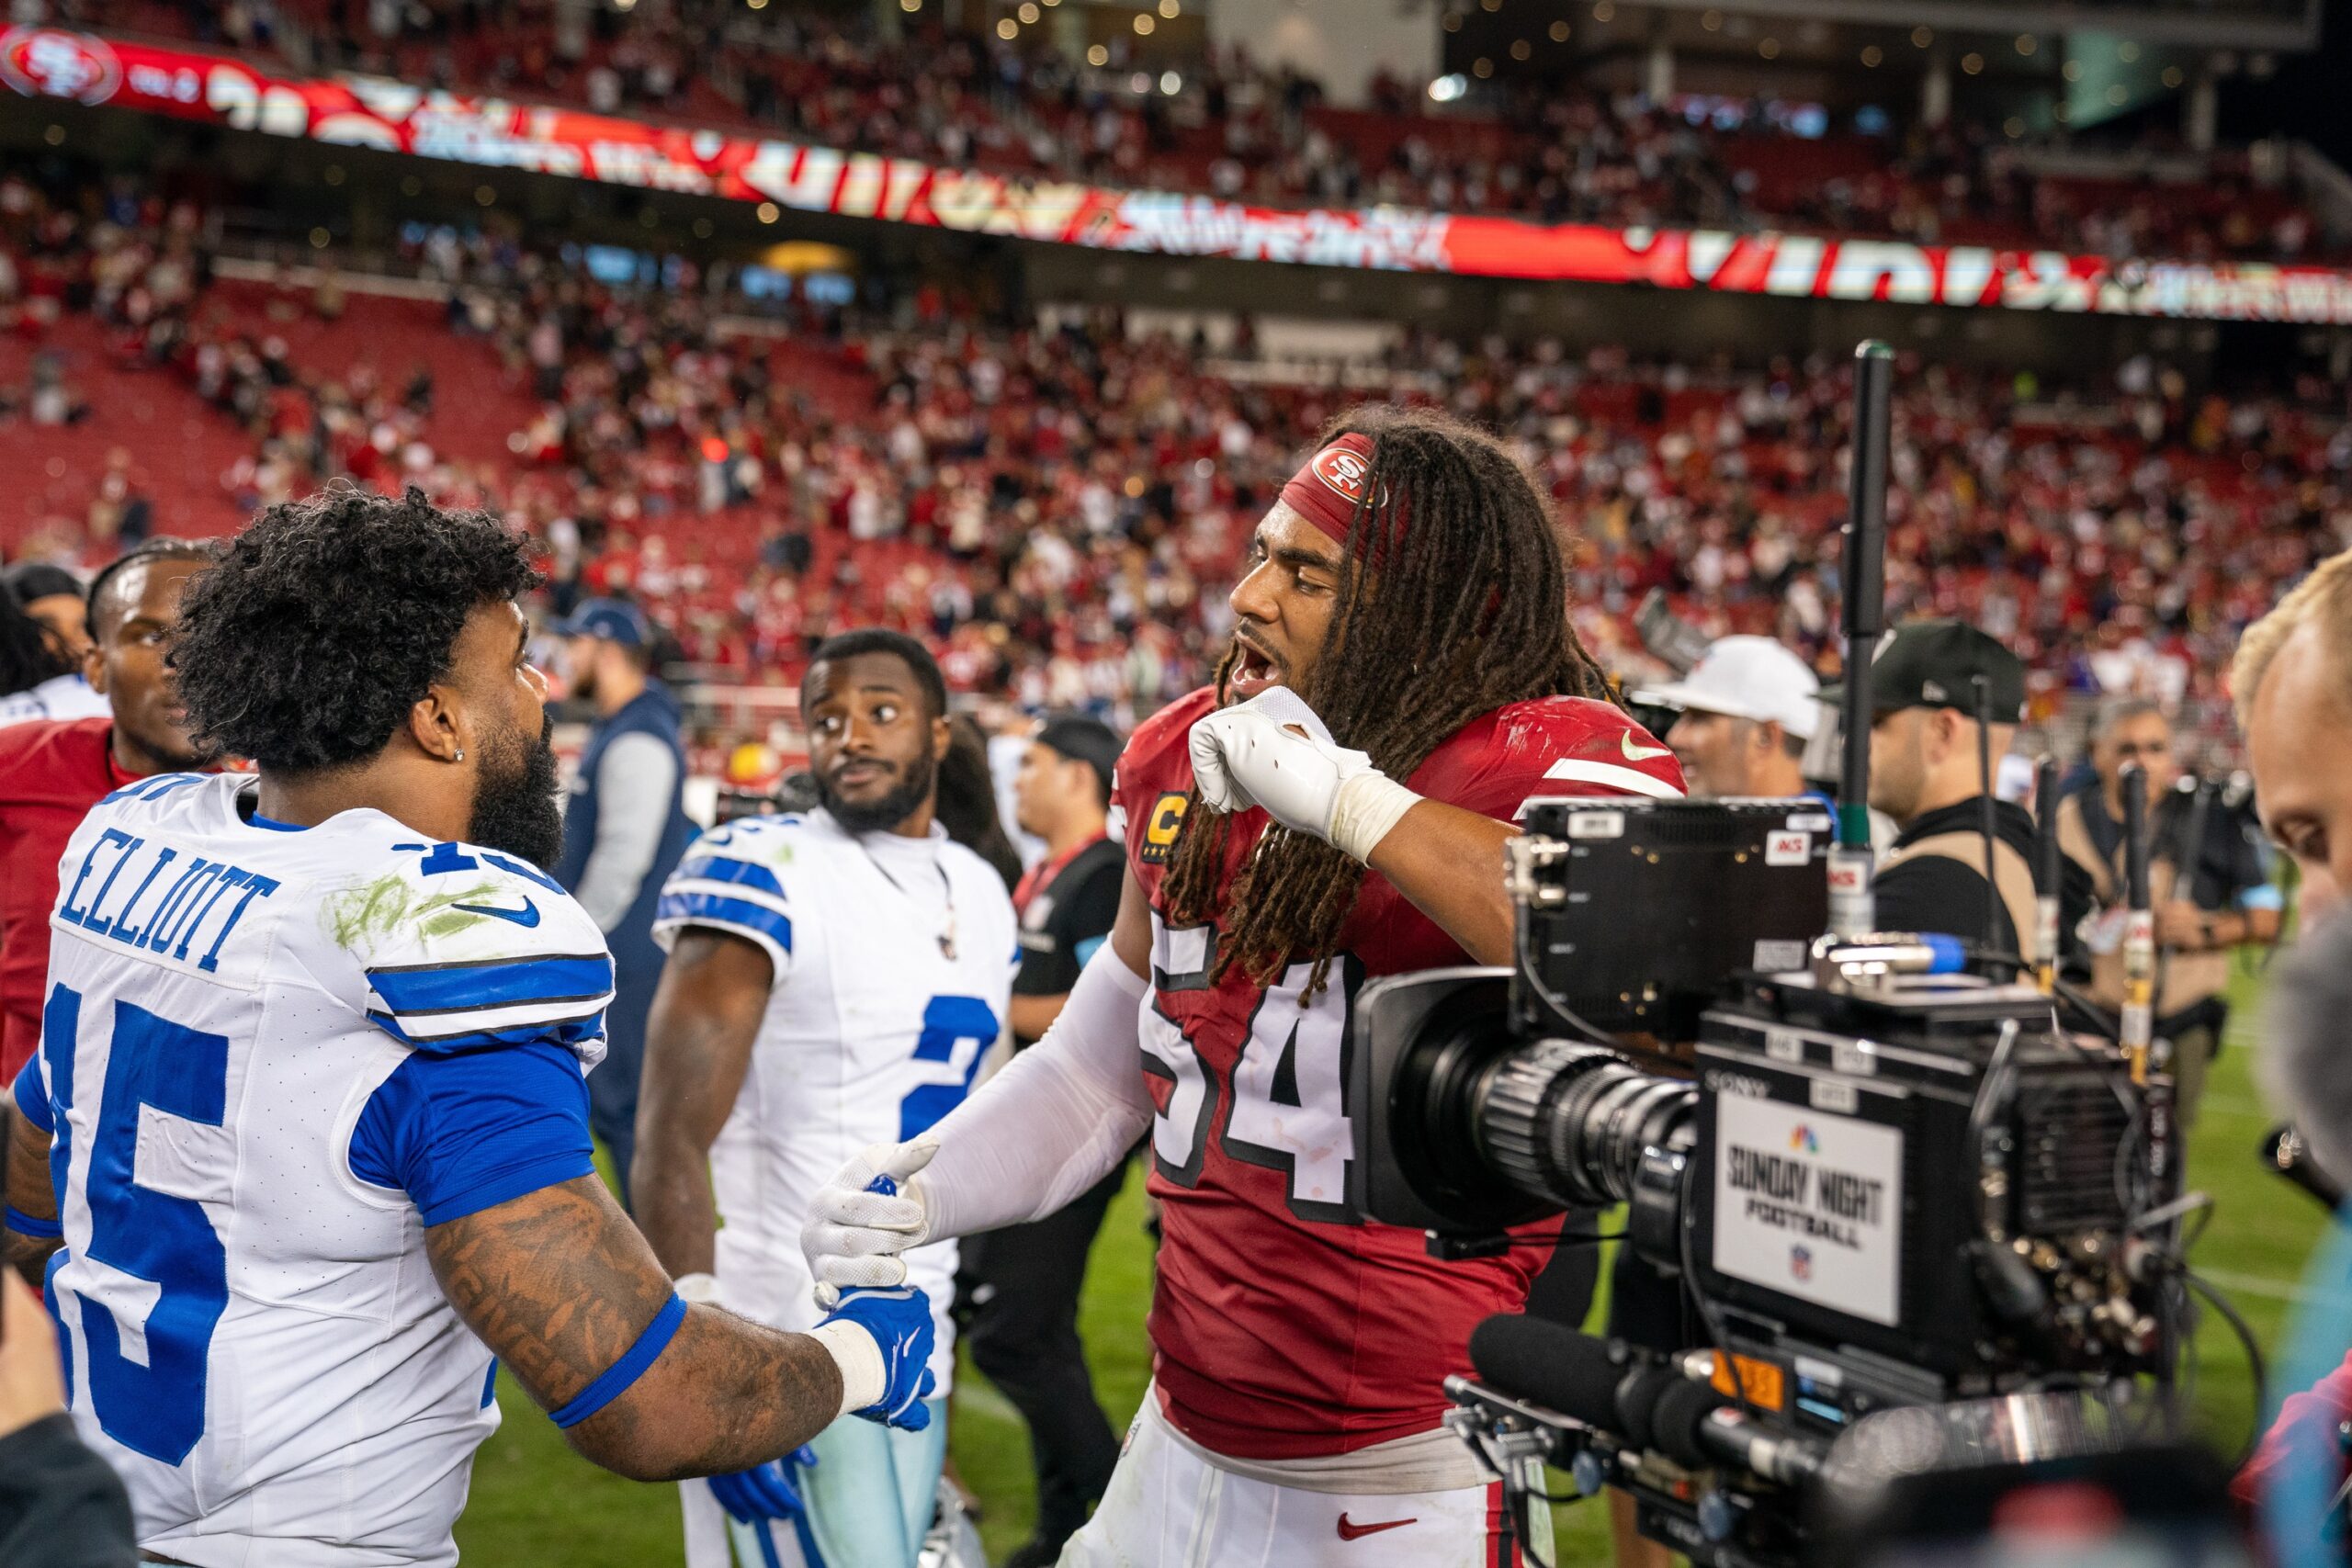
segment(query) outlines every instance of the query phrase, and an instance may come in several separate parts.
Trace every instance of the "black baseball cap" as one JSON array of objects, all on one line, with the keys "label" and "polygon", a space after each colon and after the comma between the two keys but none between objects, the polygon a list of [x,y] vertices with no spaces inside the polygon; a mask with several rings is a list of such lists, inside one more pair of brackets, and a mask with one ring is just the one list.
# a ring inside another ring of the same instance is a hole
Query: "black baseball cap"
[{"label": "black baseball cap", "polygon": [[[2024,661],[1989,635],[1957,619],[1905,623],[1882,642],[1871,665],[1873,709],[1881,715],[1913,707],[1951,708],[1973,717],[1978,709],[1977,678],[1984,678],[1990,719],[1996,724],[2021,723],[2026,701]],[[1843,698],[1843,684],[1823,688],[1820,700],[1834,706]]]},{"label": "black baseball cap", "polygon": [[1033,739],[1068,759],[1087,763],[1098,773],[1103,787],[1108,790],[1123,744],[1114,730],[1099,720],[1074,715],[1048,718]]},{"label": "black baseball cap", "polygon": [[58,596],[82,597],[84,591],[81,581],[71,571],[45,561],[35,560],[17,563],[8,568],[0,577],[20,604],[28,604],[41,599]]}]

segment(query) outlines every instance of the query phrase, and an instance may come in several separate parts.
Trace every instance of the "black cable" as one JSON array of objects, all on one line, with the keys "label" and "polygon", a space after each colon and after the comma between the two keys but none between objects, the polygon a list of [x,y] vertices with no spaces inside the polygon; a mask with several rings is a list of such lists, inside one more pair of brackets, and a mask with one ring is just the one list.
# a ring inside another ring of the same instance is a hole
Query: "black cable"
[{"label": "black cable", "polygon": [[2176,1264],[2178,1278],[2222,1315],[2245,1349],[2254,1385],[2254,1416],[2246,1443],[2230,1467],[2233,1472],[2243,1467],[2254,1455],[2264,1433],[2263,1418],[2268,1405],[2267,1364],[2257,1340],[2247,1323],[2227,1298],[2184,1263]]},{"label": "black cable", "polygon": [[1622,1054],[1624,1048],[1618,1039],[1591,1024],[1567,1005],[1545,985],[1529,951],[1530,936],[1527,920],[1515,921],[1514,941],[1515,975],[1534,991],[1546,1008],[1590,1043]]}]

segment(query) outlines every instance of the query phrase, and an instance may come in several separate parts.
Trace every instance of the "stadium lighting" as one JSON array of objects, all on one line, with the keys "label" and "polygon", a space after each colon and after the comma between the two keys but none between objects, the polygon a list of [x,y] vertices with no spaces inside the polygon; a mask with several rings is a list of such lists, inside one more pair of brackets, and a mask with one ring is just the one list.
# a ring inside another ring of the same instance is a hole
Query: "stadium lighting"
[{"label": "stadium lighting", "polygon": [[1464,19],[1459,11],[1448,10],[1442,18],[1442,25],[1446,32],[1453,33],[1459,32]]},{"label": "stadium lighting", "polygon": [[1883,57],[1883,51],[1879,46],[1873,44],[1865,47],[1860,53],[1860,62],[1865,67],[1875,68],[1882,63]]},{"label": "stadium lighting", "polygon": [[2185,74],[2178,66],[2167,66],[2163,73],[2161,79],[2165,86],[2177,89],[2185,83]]},{"label": "stadium lighting", "polygon": [[1569,23],[1564,19],[1558,19],[1551,23],[1547,33],[1554,43],[1566,43],[1571,35],[1571,28]]},{"label": "stadium lighting", "polygon": [[764,9],[769,0],[745,0],[748,8],[755,11]]},{"label": "stadium lighting", "polygon": [[922,6],[922,0],[899,0],[902,11],[910,14],[919,12]]},{"label": "stadium lighting", "polygon": [[1163,95],[1172,96],[1180,93],[1182,86],[1182,78],[1177,71],[1171,69],[1163,73],[1159,79],[1159,88]]},{"label": "stadium lighting", "polygon": [[1168,19],[1174,19],[1181,15],[1181,0],[1159,0],[1158,9],[1160,16]]},{"label": "stadium lighting", "polygon": [[1596,0],[1591,11],[1595,21],[1605,24],[1613,20],[1615,14],[1615,6],[1612,0]]},{"label": "stadium lighting", "polygon": [[1482,80],[1491,76],[1494,67],[1491,59],[1482,56],[1475,61],[1473,66],[1473,73]]},{"label": "stadium lighting", "polygon": [[1429,98],[1435,103],[1449,103],[1460,99],[1467,90],[1467,79],[1459,73],[1439,76],[1430,82],[1427,90]]},{"label": "stadium lighting", "polygon": [[1525,39],[1513,39],[1510,49],[1510,53],[1514,61],[1525,62],[1532,56],[1532,44]]},{"label": "stadium lighting", "polygon": [[1129,90],[1138,96],[1148,95],[1152,86],[1152,81],[1148,72],[1137,71],[1131,74],[1128,83]]},{"label": "stadium lighting", "polygon": [[1091,67],[1102,68],[1107,64],[1109,58],[1109,52],[1106,47],[1101,44],[1094,44],[1088,49],[1086,59]]},{"label": "stadium lighting", "polygon": [[314,249],[325,250],[331,243],[331,232],[323,226],[315,226],[310,232],[310,243]]},{"label": "stadium lighting", "polygon": [[2015,46],[2019,55],[2030,57],[2035,53],[2038,48],[2038,41],[2031,34],[2021,34],[2016,39]]},{"label": "stadium lighting", "polygon": [[1156,18],[1148,13],[1139,13],[1134,17],[1133,24],[1134,31],[1140,36],[1149,36],[1155,29]]},{"label": "stadium lighting", "polygon": [[999,38],[1007,40],[1012,40],[1018,34],[1019,25],[1012,17],[1009,17],[1000,19],[996,28]]},{"label": "stadium lighting", "polygon": [[1982,53],[1973,51],[1962,57],[1961,63],[1962,71],[1969,75],[1974,75],[1984,72],[1985,62]]},{"label": "stadium lighting", "polygon": [[1927,49],[1932,44],[1935,35],[1930,28],[1924,25],[1914,28],[1911,36],[1911,40],[1917,49]]},{"label": "stadium lighting", "polygon": [[2118,51],[2119,58],[2125,63],[2135,63],[2141,57],[2141,46],[2135,41],[2126,40],[2120,45]]},{"label": "stadium lighting", "polygon": [[1016,12],[1018,19],[1022,25],[1034,25],[1040,19],[1041,12],[1033,0],[1024,0]]},{"label": "stadium lighting", "polygon": [[2112,107],[2120,107],[2126,103],[2128,96],[2127,89],[2120,84],[2112,84],[2106,89],[2105,97],[2109,105]]},{"label": "stadium lighting", "polygon": [[1777,59],[1781,47],[1777,39],[1769,36],[1758,41],[1758,53],[1764,59],[1769,60]]},{"label": "stadium lighting", "polygon": [[1702,14],[1701,24],[1703,29],[1710,32],[1721,31],[1724,20],[1722,11],[1710,9]]},{"label": "stadium lighting", "polygon": [[762,224],[773,225],[780,220],[781,210],[777,205],[772,201],[762,201],[755,210],[758,220]]}]

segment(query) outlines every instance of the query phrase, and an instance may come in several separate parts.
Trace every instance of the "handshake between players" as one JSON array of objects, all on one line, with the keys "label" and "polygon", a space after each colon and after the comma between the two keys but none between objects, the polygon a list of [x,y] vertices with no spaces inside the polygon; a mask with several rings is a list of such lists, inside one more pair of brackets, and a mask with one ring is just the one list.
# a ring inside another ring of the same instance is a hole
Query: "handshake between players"
[{"label": "handshake between players", "polygon": [[449,1564],[474,1450],[500,1421],[492,1384],[502,1363],[591,1461],[635,1479],[728,1475],[737,1494],[846,1412],[913,1427],[927,1423],[933,1314],[918,1291],[856,1292],[802,1335],[686,1302],[593,1169],[584,1073],[601,1056],[614,965],[595,922],[545,874],[560,836],[540,675],[526,659],[526,545],[493,518],[346,490],[264,513],[187,591],[172,656],[190,729],[211,751],[252,758],[259,776],[187,772],[139,780],[105,797],[65,851],[40,1049],[13,1087],[6,1192],[9,1259],[45,1282],[62,1332],[75,1423],[130,1487],[140,1546],[155,1562]]}]

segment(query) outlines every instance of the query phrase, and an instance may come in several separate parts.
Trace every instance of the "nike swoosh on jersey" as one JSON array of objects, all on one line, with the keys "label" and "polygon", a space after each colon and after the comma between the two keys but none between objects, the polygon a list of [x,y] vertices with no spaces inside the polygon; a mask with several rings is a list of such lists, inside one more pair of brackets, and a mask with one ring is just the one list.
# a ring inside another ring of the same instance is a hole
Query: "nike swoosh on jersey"
[{"label": "nike swoosh on jersey", "polygon": [[1637,762],[1666,757],[1673,754],[1670,747],[1647,748],[1635,746],[1629,732],[1621,732],[1621,748],[1623,755],[1628,761]]},{"label": "nike swoosh on jersey", "polygon": [[536,902],[526,897],[519,909],[492,906],[459,903],[452,906],[458,909],[510,921],[526,929],[536,928],[542,919]]},{"label": "nike swoosh on jersey", "polygon": [[1417,1517],[1369,1524],[1354,1524],[1344,1512],[1338,1520],[1338,1533],[1342,1540],[1352,1540],[1367,1536],[1417,1523]]}]

